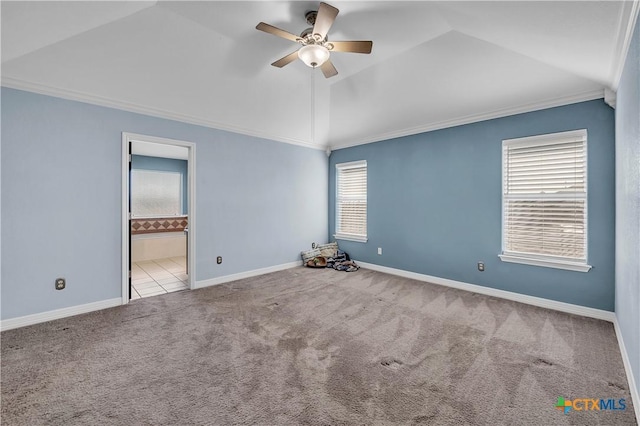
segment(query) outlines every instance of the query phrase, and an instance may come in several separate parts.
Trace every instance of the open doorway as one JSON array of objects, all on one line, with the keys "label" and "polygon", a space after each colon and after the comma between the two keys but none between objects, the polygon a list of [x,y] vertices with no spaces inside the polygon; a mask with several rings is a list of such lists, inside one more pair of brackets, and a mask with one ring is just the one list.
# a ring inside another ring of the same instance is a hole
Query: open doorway
[{"label": "open doorway", "polygon": [[127,133],[123,133],[123,272],[122,295],[123,305],[134,299],[154,296],[193,288],[195,281],[195,187],[195,147],[193,143]]}]

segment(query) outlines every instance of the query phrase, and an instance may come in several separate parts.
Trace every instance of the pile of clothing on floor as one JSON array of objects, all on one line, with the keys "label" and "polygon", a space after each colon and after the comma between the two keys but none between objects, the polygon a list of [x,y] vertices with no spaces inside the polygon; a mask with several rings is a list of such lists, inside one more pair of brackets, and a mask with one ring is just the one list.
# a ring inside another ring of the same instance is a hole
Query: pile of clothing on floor
[{"label": "pile of clothing on floor", "polygon": [[339,271],[351,272],[356,271],[360,268],[354,261],[352,261],[347,253],[341,250],[337,250],[335,256],[327,259],[327,266]]},{"label": "pile of clothing on floor", "polygon": [[347,253],[339,249],[337,242],[327,244],[317,245],[311,250],[301,252],[302,259],[304,264],[309,267],[324,268],[332,268],[339,271],[351,272],[359,270],[359,266],[351,259]]}]

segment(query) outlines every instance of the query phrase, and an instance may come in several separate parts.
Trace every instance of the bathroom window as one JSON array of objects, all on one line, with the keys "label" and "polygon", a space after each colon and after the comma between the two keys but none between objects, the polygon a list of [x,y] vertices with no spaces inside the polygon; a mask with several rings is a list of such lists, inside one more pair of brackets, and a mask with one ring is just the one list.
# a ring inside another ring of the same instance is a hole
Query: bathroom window
[{"label": "bathroom window", "polygon": [[178,172],[156,171],[133,169],[131,176],[131,209],[133,217],[145,217],[178,216],[182,214],[182,175]]}]

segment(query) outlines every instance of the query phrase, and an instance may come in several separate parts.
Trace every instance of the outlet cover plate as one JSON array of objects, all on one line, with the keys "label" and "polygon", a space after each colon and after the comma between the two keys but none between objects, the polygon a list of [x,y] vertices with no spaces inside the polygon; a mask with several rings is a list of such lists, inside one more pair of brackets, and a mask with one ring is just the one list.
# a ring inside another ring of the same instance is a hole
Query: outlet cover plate
[{"label": "outlet cover plate", "polygon": [[66,286],[66,280],[63,278],[57,278],[55,281],[55,289],[58,290],[63,290]]}]

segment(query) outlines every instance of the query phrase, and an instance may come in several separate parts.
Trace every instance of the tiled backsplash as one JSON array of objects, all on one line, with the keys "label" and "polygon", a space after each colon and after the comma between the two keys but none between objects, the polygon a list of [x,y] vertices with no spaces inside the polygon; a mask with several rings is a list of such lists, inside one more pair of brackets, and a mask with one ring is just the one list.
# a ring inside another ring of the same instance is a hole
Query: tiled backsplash
[{"label": "tiled backsplash", "polygon": [[137,218],[131,220],[131,235],[154,233],[173,232],[182,232],[188,225],[188,216],[183,216],[177,217],[158,218]]}]

